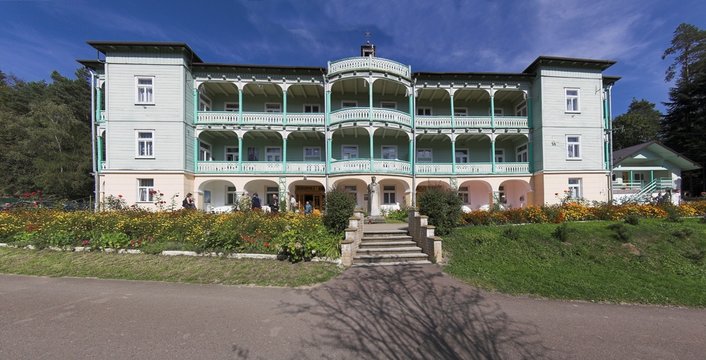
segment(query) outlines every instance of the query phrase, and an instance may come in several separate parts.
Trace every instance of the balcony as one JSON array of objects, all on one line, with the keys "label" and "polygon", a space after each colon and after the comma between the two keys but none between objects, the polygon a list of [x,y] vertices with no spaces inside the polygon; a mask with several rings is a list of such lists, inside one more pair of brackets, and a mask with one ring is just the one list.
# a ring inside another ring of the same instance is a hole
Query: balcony
[{"label": "balcony", "polygon": [[331,162],[331,173],[351,173],[370,172],[370,160],[362,160],[359,159],[355,160],[340,160]]},{"label": "balcony", "polygon": [[411,118],[409,114],[396,110],[389,109],[373,108],[372,115],[369,107],[358,107],[356,108],[349,108],[333,111],[331,113],[331,125],[348,122],[363,121],[373,121],[393,123],[411,127]]},{"label": "balcony", "polygon": [[[224,124],[267,125],[284,126],[284,113],[252,112],[243,112],[242,119],[239,119],[239,113],[230,111],[199,111],[197,124]],[[287,118],[286,125],[301,126],[324,126],[324,113],[288,113]]]},{"label": "balcony", "polygon": [[374,57],[352,57],[328,63],[328,77],[340,73],[358,71],[377,71],[391,74],[410,79],[411,75],[411,68],[407,65],[402,64],[398,62],[382,58]]},{"label": "balcony", "polygon": [[197,172],[200,173],[228,174],[233,173],[239,173],[239,163],[231,161],[226,162],[224,161],[199,161],[197,164]]},{"label": "balcony", "polygon": [[324,174],[326,170],[326,162],[287,162],[287,173],[292,174]]},{"label": "balcony", "polygon": [[411,166],[408,161],[394,160],[374,160],[373,163],[374,172],[384,173],[401,174],[411,174]]},{"label": "balcony", "polygon": [[[527,162],[519,163],[508,163],[504,162],[495,164],[495,172],[492,171],[492,165],[489,161],[482,163],[456,163],[455,168],[455,175],[477,175],[500,174],[529,174],[529,165]],[[415,165],[416,175],[449,175],[454,174],[452,163],[418,163]]]},{"label": "balcony", "polygon": [[[454,119],[456,128],[527,128],[528,124],[527,117],[519,116],[496,116],[492,122],[490,116],[456,116]],[[443,115],[439,116],[416,116],[415,121],[416,128],[452,128],[451,119],[451,115]]]},{"label": "balcony", "polygon": [[496,163],[495,168],[495,174],[518,174],[529,173],[529,163],[525,162],[516,162],[514,163]]}]

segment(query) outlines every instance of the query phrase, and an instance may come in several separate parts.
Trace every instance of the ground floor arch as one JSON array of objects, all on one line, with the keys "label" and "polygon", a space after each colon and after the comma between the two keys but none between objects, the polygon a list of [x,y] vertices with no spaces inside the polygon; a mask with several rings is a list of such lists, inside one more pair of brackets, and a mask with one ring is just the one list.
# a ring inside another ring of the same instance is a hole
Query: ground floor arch
[{"label": "ground floor arch", "polygon": [[459,196],[463,202],[464,210],[489,210],[493,202],[493,190],[490,184],[483,180],[468,180],[459,184]]},{"label": "ground floor arch", "polygon": [[525,207],[529,204],[531,204],[529,197],[531,190],[530,185],[527,181],[519,179],[505,180],[498,186],[497,193],[497,198],[504,207],[509,208],[521,208]]},{"label": "ground floor arch", "polygon": [[[325,207],[325,184],[318,180],[306,179],[308,180],[297,180],[290,183],[287,189],[288,192],[287,197],[289,210],[295,211],[293,210],[303,211],[306,203],[309,202],[314,209],[323,210]],[[294,198],[294,202],[292,202],[292,197]]]},{"label": "ground floor arch", "polygon": [[238,204],[237,185],[228,180],[217,179],[215,180],[207,180],[199,184],[198,187],[197,194],[195,194],[195,200],[197,208],[208,212],[221,210],[225,207],[232,207]]},{"label": "ground floor arch", "polygon": [[279,185],[276,181],[267,179],[257,179],[246,182],[244,186],[245,193],[242,195],[254,198],[256,194],[260,201],[264,211],[269,211],[272,204],[274,204],[276,198],[279,205],[280,189]]}]

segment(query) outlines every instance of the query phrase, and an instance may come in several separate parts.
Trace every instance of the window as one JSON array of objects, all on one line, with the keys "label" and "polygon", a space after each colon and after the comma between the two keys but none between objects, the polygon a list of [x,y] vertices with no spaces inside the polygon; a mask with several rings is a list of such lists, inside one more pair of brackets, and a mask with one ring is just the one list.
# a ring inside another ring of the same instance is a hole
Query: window
[{"label": "window", "polygon": [[503,108],[494,108],[494,116],[502,116],[504,115],[504,111]]},{"label": "window", "polygon": [[417,110],[417,115],[424,116],[431,116],[432,114],[432,108],[430,107],[418,107]]},{"label": "window", "polygon": [[454,116],[467,116],[468,112],[468,110],[467,108],[463,108],[455,107],[454,110]]},{"label": "window", "polygon": [[212,161],[211,145],[207,143],[203,142],[199,142],[199,154],[198,161]]},{"label": "window", "polygon": [[266,187],[266,205],[269,205],[273,203],[273,197],[279,193],[279,188],[277,187]]},{"label": "window", "polygon": [[417,162],[426,162],[430,163],[433,162],[433,156],[432,149],[430,149],[418,148],[416,152],[417,154],[416,159],[417,157]]},{"label": "window", "polygon": [[204,190],[203,194],[203,198],[204,204],[211,204],[211,191],[207,190]]},{"label": "window", "polygon": [[225,204],[228,205],[233,205],[237,203],[237,200],[236,187],[227,186],[226,191],[226,199]]},{"label": "window", "polygon": [[280,113],[282,112],[282,108],[280,103],[265,103],[265,112],[270,113]]},{"label": "window", "polygon": [[304,147],[304,161],[321,161],[321,148],[319,147]]},{"label": "window", "polygon": [[355,198],[357,194],[357,187],[354,185],[345,185],[344,187],[344,191],[350,194]]},{"label": "window", "polygon": [[383,203],[386,204],[395,204],[396,202],[396,198],[395,187],[396,186],[393,185],[389,186],[384,186],[383,189]]},{"label": "window", "polygon": [[579,178],[569,178],[568,181],[569,194],[569,198],[574,199],[580,199],[582,195],[581,190],[581,179]]},{"label": "window", "polygon": [[395,102],[385,101],[381,101],[380,103],[380,107],[382,108],[389,109],[397,109],[397,103]]},{"label": "window", "polygon": [[459,187],[458,193],[459,197],[462,201],[463,204],[470,204],[469,198],[469,194],[468,187],[466,186],[462,187]]},{"label": "window", "polygon": [[141,158],[154,158],[154,131],[150,130],[149,131],[141,130],[136,131],[136,157]]},{"label": "window", "polygon": [[456,163],[468,163],[469,161],[469,150],[467,149],[456,149],[455,152],[455,159]]},{"label": "window", "polygon": [[341,101],[341,108],[344,108],[357,107],[358,105],[357,101],[346,100],[342,100],[344,101]]},{"label": "window", "polygon": [[358,146],[356,145],[342,145],[341,150],[341,158],[345,160],[354,159],[358,159]]},{"label": "window", "polygon": [[498,162],[504,162],[505,160],[505,153],[504,149],[496,149],[495,152],[495,161]]},{"label": "window", "polygon": [[258,161],[258,153],[256,147],[248,147],[248,161]]},{"label": "window", "polygon": [[579,101],[579,89],[565,89],[566,108],[565,111],[568,112],[580,112]]},{"label": "window", "polygon": [[527,116],[527,106],[526,101],[522,101],[521,103],[516,106],[515,111],[515,116]]},{"label": "window", "polygon": [[504,204],[506,204],[507,200],[505,195],[504,186],[499,186],[499,191],[497,192],[497,196],[499,203]]},{"label": "window", "polygon": [[154,199],[154,194],[156,193],[154,189],[154,179],[138,179],[138,202],[152,202]]},{"label": "window", "polygon": [[211,99],[204,94],[200,94],[199,99],[199,111],[211,111],[212,108],[211,103],[212,105]]},{"label": "window", "polygon": [[225,157],[224,157],[226,161],[239,161],[239,148],[237,147],[225,147]]},{"label": "window", "polygon": [[320,106],[317,104],[305,104],[303,107],[303,112],[306,113],[320,113]]},{"label": "window", "polygon": [[386,159],[391,160],[397,159],[397,146],[395,145],[382,145],[381,147],[382,159]]},{"label": "window", "polygon": [[516,148],[516,158],[517,162],[528,162],[528,144],[524,144]]},{"label": "window", "polygon": [[135,77],[136,91],[136,99],[135,97],[136,104],[154,104],[154,77]]},{"label": "window", "polygon": [[279,147],[266,147],[265,150],[265,155],[266,161],[273,162],[275,162],[282,161],[281,152],[282,149]]},{"label": "window", "polygon": [[235,102],[228,102],[224,103],[224,111],[231,112],[238,112],[239,110],[239,103]]},{"label": "window", "polygon": [[576,159],[581,160],[580,141],[580,136],[566,136],[567,144],[567,159]]}]

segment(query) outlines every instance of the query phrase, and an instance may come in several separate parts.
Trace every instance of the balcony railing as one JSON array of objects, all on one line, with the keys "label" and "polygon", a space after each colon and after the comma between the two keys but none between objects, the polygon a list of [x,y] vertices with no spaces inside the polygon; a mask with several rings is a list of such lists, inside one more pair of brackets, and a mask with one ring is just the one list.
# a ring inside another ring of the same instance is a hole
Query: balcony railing
[{"label": "balcony railing", "polygon": [[398,110],[374,108],[371,115],[370,108],[366,107],[358,107],[356,108],[349,108],[338,110],[331,112],[331,124],[358,121],[371,121],[389,122],[407,126],[411,126],[411,118],[409,114]]},{"label": "balcony railing", "polygon": [[324,174],[326,170],[326,162],[291,162],[287,161],[287,173],[296,174]]},{"label": "balcony railing", "polygon": [[456,174],[488,174],[492,173],[492,163],[456,163]]},{"label": "balcony railing", "polygon": [[411,76],[411,68],[407,65],[402,64],[398,62],[387,59],[375,57],[352,57],[331,62],[328,65],[328,75],[330,76],[338,73],[356,71],[364,71],[371,70],[385,72],[391,74],[400,76],[409,79]]},{"label": "balcony railing", "polygon": [[408,161],[396,160],[374,160],[373,163],[374,171],[377,172],[388,173],[407,174],[411,173],[411,166]]},{"label": "balcony railing", "polygon": [[515,163],[496,163],[495,169],[495,173],[514,174],[529,173],[529,163],[525,162],[517,162]]},{"label": "balcony railing", "polygon": [[[242,121],[240,121],[238,112],[224,111],[199,111],[197,124],[238,124],[240,123],[250,125],[284,125],[284,117],[282,113],[252,112],[244,112],[242,115]],[[323,113],[287,113],[287,125],[302,126],[323,126],[325,117]]]},{"label": "balcony railing", "polygon": [[331,161],[331,173],[351,173],[366,172],[370,172],[370,160],[340,160],[336,161]]},{"label": "balcony railing", "polygon": [[452,163],[419,163],[415,165],[415,169],[417,174],[422,175],[447,174],[452,174]]},{"label": "balcony railing", "polygon": [[239,163],[231,161],[226,162],[220,161],[199,161],[197,164],[197,171],[200,173],[239,173]]},{"label": "balcony railing", "polygon": [[242,165],[243,169],[242,170],[243,173],[283,173],[283,166],[282,162],[257,162],[243,162]]},{"label": "balcony railing", "polygon": [[[492,164],[489,162],[486,163],[456,163],[455,168],[455,174],[459,175],[490,174],[525,174],[529,173],[529,163],[495,163],[495,172],[492,171]],[[453,174],[453,165],[450,163],[417,163],[415,166],[416,174],[421,175],[449,174]]]},{"label": "balcony railing", "polygon": [[[456,128],[490,128],[494,126],[496,128],[527,128],[528,124],[526,117],[516,116],[496,116],[492,122],[490,116],[455,116],[454,121]],[[417,128],[452,128],[451,115],[431,116],[420,116],[415,117],[415,124]]]}]

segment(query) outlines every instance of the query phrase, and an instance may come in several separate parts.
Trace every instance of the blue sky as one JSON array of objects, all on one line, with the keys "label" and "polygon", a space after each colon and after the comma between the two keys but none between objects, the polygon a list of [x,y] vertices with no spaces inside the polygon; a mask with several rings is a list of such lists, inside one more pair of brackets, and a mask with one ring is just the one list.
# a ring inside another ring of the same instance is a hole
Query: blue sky
[{"label": "blue sky", "polygon": [[706,0],[663,1],[639,0],[552,1],[548,0],[428,0],[340,0],[318,1],[310,0],[176,1],[106,1],[0,0],[0,12],[3,16],[3,25],[0,29],[0,70],[27,80],[47,79],[52,69],[71,76],[78,65],[74,59],[94,59],[97,53],[84,42],[90,40],[151,41],[186,41],[205,62],[316,66],[326,66],[327,61],[357,55],[366,31],[371,32],[380,56],[412,65],[413,71],[465,71],[520,72],[539,55],[611,59],[619,62],[605,73],[624,77],[614,89],[614,116],[624,112],[633,97],[646,99],[661,105],[667,98],[669,84],[664,83],[664,72],[670,61],[661,59],[661,54],[668,47],[675,27],[684,21],[706,29]]}]

